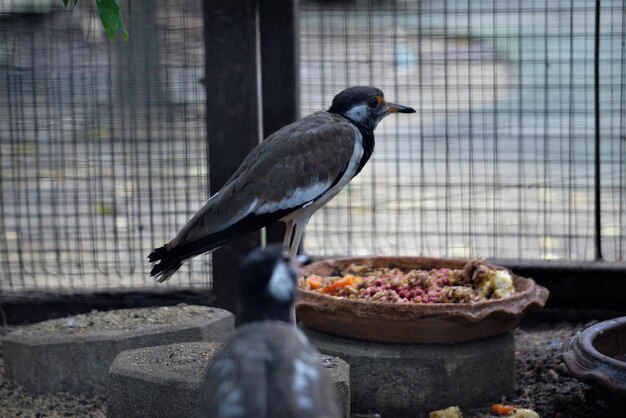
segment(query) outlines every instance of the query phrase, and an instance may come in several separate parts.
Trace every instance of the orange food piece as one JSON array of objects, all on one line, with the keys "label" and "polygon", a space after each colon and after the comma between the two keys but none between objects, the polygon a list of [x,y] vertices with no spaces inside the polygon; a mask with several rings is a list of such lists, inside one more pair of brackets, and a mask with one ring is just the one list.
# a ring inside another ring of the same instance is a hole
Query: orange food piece
[{"label": "orange food piece", "polygon": [[347,275],[342,278],[337,280],[321,289],[321,293],[332,293],[338,290],[343,287],[350,286],[363,280],[353,275]]},{"label": "orange food piece", "polygon": [[319,289],[322,285],[322,278],[318,276],[309,276],[305,280],[311,290]]},{"label": "orange food piece", "polygon": [[508,415],[513,413],[516,409],[514,406],[501,404],[497,404],[493,403],[491,407],[491,411],[493,414],[500,415]]}]

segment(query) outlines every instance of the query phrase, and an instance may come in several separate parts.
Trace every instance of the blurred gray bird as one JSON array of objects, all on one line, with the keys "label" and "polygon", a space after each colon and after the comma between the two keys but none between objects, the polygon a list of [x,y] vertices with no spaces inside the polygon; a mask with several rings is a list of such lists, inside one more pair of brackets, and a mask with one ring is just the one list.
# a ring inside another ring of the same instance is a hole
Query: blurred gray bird
[{"label": "blurred gray bird", "polygon": [[296,292],[296,273],[279,245],[253,251],[242,263],[239,281],[239,302],[236,319],[236,331],[216,357],[209,369],[203,386],[201,404],[201,416],[217,418],[339,418],[339,414],[336,395],[317,353],[304,335],[292,322],[291,314]]},{"label": "blurred gray bird", "polygon": [[312,214],[334,197],[351,179],[359,173],[370,157],[374,148],[374,130],[383,118],[392,113],[415,113],[413,108],[387,102],[382,91],[378,87],[350,87],[336,95],[329,110],[316,112],[282,128],[267,138],[251,151],[231,177],[182,228],[172,241],[152,251],[148,257],[150,262],[158,262],[149,274],[161,282],[171,277],[185,261],[197,255],[215,250],[231,239],[256,230],[280,220],[287,225],[283,246],[289,249],[290,259],[296,255],[304,229]]}]

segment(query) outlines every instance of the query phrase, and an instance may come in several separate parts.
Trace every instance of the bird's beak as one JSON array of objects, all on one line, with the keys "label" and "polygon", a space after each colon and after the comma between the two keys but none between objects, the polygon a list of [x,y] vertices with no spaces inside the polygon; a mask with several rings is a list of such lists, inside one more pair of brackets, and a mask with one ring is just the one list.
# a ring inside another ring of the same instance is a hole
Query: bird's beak
[{"label": "bird's beak", "polygon": [[386,102],[387,106],[386,113],[415,113],[416,111],[411,107],[401,105],[389,102]]}]

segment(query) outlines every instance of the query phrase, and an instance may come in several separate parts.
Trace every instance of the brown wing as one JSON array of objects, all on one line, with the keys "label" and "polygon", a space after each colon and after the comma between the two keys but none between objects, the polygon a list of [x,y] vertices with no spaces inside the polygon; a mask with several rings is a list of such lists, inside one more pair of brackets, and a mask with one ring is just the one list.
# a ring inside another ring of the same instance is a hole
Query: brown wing
[{"label": "brown wing", "polygon": [[[197,240],[228,227],[242,219],[267,202],[274,203],[284,209],[299,207],[311,200],[311,193],[318,191],[325,185],[330,186],[346,168],[354,151],[355,132],[351,123],[341,116],[325,112],[317,112],[277,131],[252,150],[221,190],[204,205],[181,230],[169,247]],[[272,204],[266,206],[267,210],[271,210]]]}]

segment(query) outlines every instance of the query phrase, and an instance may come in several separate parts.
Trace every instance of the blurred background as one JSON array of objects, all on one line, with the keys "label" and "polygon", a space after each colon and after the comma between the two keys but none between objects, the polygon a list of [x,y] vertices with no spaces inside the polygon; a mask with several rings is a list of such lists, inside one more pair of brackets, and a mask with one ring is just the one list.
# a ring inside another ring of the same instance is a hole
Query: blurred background
[{"label": "blurred background", "polygon": [[[328,108],[334,95],[352,84],[380,86],[388,100],[414,107],[418,113],[402,118],[388,117],[376,131],[376,150],[368,165],[335,199],[314,215],[304,235],[303,250],[312,256],[361,255],[423,255],[437,257],[485,257],[542,263],[550,260],[624,262],[626,250],[626,0],[578,0],[314,1],[300,0],[294,36],[299,46],[296,91],[299,116]],[[0,293],[33,290],[91,290],[154,287],[146,257],[150,250],[168,241],[209,196],[212,134],[204,121],[216,116],[206,110],[212,85],[199,82],[205,75],[205,54],[214,45],[205,32],[206,16],[201,0],[120,1],[129,39],[110,42],[102,27],[94,1],[81,0],[75,8],[64,8],[62,0],[0,0]],[[211,289],[213,257],[203,255],[191,261],[163,287]],[[262,76],[281,80],[283,73],[278,65]],[[255,131],[241,141],[255,140]]]}]

